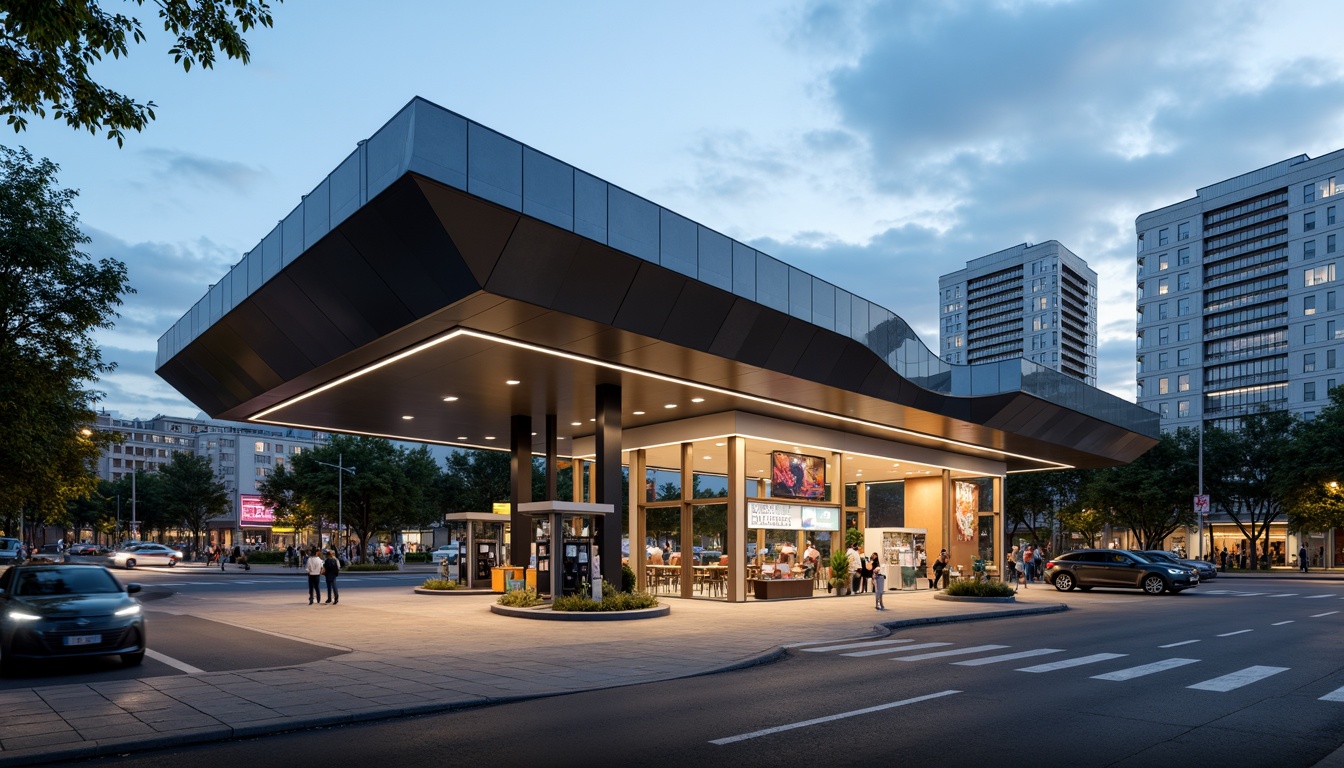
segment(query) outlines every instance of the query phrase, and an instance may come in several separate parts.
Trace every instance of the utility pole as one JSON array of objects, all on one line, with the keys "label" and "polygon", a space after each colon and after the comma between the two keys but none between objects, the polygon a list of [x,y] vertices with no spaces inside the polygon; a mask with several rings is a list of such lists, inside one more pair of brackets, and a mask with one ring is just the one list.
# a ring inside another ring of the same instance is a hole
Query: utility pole
[{"label": "utility pole", "polygon": [[338,535],[343,537],[342,542],[342,548],[348,551],[348,534],[344,533],[343,518],[343,478],[345,473],[355,474],[355,467],[347,467],[343,465],[343,453],[338,453],[338,464],[332,464],[325,462],[317,461],[318,464],[338,469]]},{"label": "utility pole", "polygon": [[131,510],[132,518],[130,528],[131,537],[137,539],[137,510],[136,487],[136,480],[138,473],[138,469],[133,466],[132,481],[132,489]]}]

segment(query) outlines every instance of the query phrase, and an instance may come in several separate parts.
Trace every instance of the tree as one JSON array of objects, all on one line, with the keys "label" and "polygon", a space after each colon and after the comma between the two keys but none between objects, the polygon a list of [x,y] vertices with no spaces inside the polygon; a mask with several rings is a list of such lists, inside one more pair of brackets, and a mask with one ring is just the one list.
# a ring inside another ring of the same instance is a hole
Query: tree
[{"label": "tree", "polygon": [[298,488],[298,477],[284,465],[279,465],[259,485],[258,489],[263,502],[274,510],[275,525],[292,528],[296,531],[317,527],[319,521],[315,509],[303,499]]},{"label": "tree", "polygon": [[217,479],[208,457],[178,452],[173,454],[172,459],[156,471],[162,483],[162,501],[165,513],[192,532],[194,549],[200,550],[201,534],[209,520],[228,514],[231,509],[231,500],[222,482]]},{"label": "tree", "polygon": [[1293,533],[1307,533],[1324,532],[1337,527],[1344,527],[1344,387],[1336,387],[1329,392],[1330,402],[1314,420],[1298,422],[1291,449],[1292,457],[1288,464],[1290,490],[1285,501],[1289,531]]},{"label": "tree", "polygon": [[452,453],[445,460],[445,471],[439,481],[445,512],[490,511],[494,502],[507,502],[510,498],[510,454],[498,451],[465,450]]},{"label": "tree", "polygon": [[1006,524],[1012,523],[1007,535],[1010,541],[1020,528],[1027,529],[1036,548],[1040,548],[1042,543],[1040,532],[1052,530],[1059,513],[1077,508],[1081,486],[1085,477],[1081,470],[1057,470],[1059,471],[1015,473],[1006,479],[1004,506]]},{"label": "tree", "polygon": [[[93,81],[89,69],[106,54],[118,59],[129,54],[129,45],[145,41],[139,18],[104,11],[98,0],[64,0],[60,2],[0,0],[0,113],[17,132],[26,129],[28,115],[45,116],[49,108],[53,117],[72,127],[94,133],[106,127],[108,137],[123,145],[124,129],[143,130],[154,117],[154,102],[140,103]],[[168,52],[188,72],[194,65],[212,69],[217,51],[246,64],[251,60],[244,34],[257,26],[272,27],[272,17],[267,0],[154,0],[165,30],[177,38]],[[138,7],[146,0],[132,0]]]},{"label": "tree", "polygon": [[108,258],[94,264],[79,248],[90,241],[80,230],[72,205],[76,192],[57,187],[57,166],[47,160],[35,161],[28,152],[0,147],[0,422],[7,426],[6,440],[0,443],[0,508],[11,514],[22,509],[30,519],[60,517],[69,501],[86,496],[97,487],[91,465],[116,435],[89,429],[96,419],[91,405],[98,394],[83,387],[115,366],[103,362],[91,331],[111,327],[123,294],[130,292],[124,264]]},{"label": "tree", "polygon": [[1109,517],[1106,512],[1095,508],[1080,505],[1076,508],[1061,511],[1058,515],[1061,531],[1075,533],[1082,537],[1088,548],[1096,547],[1098,538],[1105,527],[1109,522]]},{"label": "tree", "polygon": [[1084,495],[1087,506],[1107,511],[1112,521],[1129,529],[1137,536],[1141,549],[1157,549],[1177,529],[1195,522],[1192,501],[1197,482],[1196,457],[1197,433],[1191,430],[1181,430],[1176,434],[1164,433],[1157,445],[1127,465],[1098,470],[1087,480]]},{"label": "tree", "polygon": [[1250,567],[1256,568],[1263,548],[1256,545],[1264,538],[1263,550],[1267,552],[1269,527],[1283,514],[1286,500],[1292,492],[1295,473],[1291,465],[1296,456],[1291,448],[1298,417],[1285,411],[1266,410],[1243,417],[1241,428],[1236,432],[1215,428],[1207,429],[1204,437],[1206,487],[1211,503],[1227,513],[1250,543]]}]

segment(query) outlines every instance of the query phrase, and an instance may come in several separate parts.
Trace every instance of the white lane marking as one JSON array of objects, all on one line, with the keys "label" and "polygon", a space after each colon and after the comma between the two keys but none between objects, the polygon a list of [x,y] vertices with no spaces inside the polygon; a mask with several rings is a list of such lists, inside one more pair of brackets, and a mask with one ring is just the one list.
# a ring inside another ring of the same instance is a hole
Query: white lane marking
[{"label": "white lane marking", "polygon": [[1297,596],[1299,593],[1285,593],[1283,594],[1279,594],[1269,595],[1269,597],[1275,597],[1273,598],[1282,597]]},{"label": "white lane marking", "polygon": [[1242,596],[1258,596],[1263,595],[1266,593],[1252,592],[1239,592],[1238,594]]},{"label": "white lane marking", "polygon": [[1332,597],[1335,595],[1327,594],[1322,594],[1318,595],[1313,595],[1304,597],[1304,599],[1323,599]]},{"label": "white lane marking", "polygon": [[833,645],[839,643],[872,642],[874,641],[871,635],[864,637],[842,638],[838,639],[826,640],[804,641],[783,645],[782,648],[800,648],[804,646],[810,646]]},{"label": "white lane marking", "polygon": [[1228,590],[1203,590],[1201,594],[1229,594],[1232,593]]},{"label": "white lane marking", "polygon": [[1218,692],[1226,692],[1253,683],[1289,669],[1284,667],[1262,666],[1252,666],[1239,671],[1188,686],[1189,689],[1204,690]]},{"label": "white lane marking", "polygon": [[1094,676],[1091,679],[1113,681],[1124,681],[1198,662],[1200,660],[1183,658],[1174,658]]},{"label": "white lane marking", "polygon": [[1272,626],[1280,626],[1290,624],[1295,622],[1292,620],[1287,620],[1272,624]]},{"label": "white lane marking", "polygon": [[1128,654],[1101,653],[1092,655],[1070,659],[1018,669],[1015,671],[1038,673],[1054,671],[1123,657]]},{"label": "white lane marking", "polygon": [[1339,613],[1339,611],[1329,611],[1321,614],[1312,615],[1311,618],[1317,618],[1331,615]]},{"label": "white lane marking", "polygon": [[913,642],[913,639],[887,639],[883,640],[849,643],[817,647],[805,648],[799,649],[803,652],[826,652],[838,650],[846,650],[896,644],[900,644]]},{"label": "white lane marking", "polygon": [[210,585],[212,586],[216,584],[216,582],[188,582],[185,584],[192,585]]},{"label": "white lane marking", "polygon": [[947,690],[936,693],[912,698],[852,711],[764,729],[734,736],[712,740],[708,743],[718,745],[725,745],[785,731],[825,723],[856,716],[867,714],[956,694],[961,692],[956,690]]},{"label": "white lane marking", "polygon": [[982,645],[958,649],[921,654],[893,659],[891,660],[905,662],[916,661],[977,653],[988,651],[997,650],[1009,647],[1002,645]]},{"label": "white lane marking", "polygon": [[1159,648],[1164,649],[1172,648],[1176,647],[1200,642],[1200,640],[1196,639],[1194,640],[1190,640],[1173,643],[1159,646]]},{"label": "white lane marking", "polygon": [[1024,651],[956,662],[951,663],[955,665],[970,666],[977,666],[1045,655],[1061,652],[1065,649],[1042,648]]},{"label": "white lane marking", "polygon": [[146,649],[145,654],[150,658],[168,665],[188,674],[204,674],[205,671],[151,649]]},{"label": "white lane marking", "polygon": [[949,642],[930,642],[928,643],[918,643],[913,645],[890,648],[885,648],[841,654],[842,656],[851,657],[865,657],[888,653],[903,652],[928,648],[951,646],[953,644]]},{"label": "white lane marking", "polygon": [[1321,697],[1319,700],[1328,701],[1344,702],[1344,686]]},{"label": "white lane marking", "polygon": [[1251,629],[1245,629],[1232,632],[1215,635],[1218,637],[1227,637],[1250,632],[1255,631]]}]

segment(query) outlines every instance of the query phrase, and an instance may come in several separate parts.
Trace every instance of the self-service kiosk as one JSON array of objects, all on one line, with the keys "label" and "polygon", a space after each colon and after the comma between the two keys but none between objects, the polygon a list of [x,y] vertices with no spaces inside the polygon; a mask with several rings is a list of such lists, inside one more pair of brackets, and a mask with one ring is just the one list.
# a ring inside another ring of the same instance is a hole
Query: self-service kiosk
[{"label": "self-service kiosk", "polygon": [[449,573],[455,571],[460,584],[471,589],[492,589],[493,571],[502,565],[502,555],[507,552],[507,544],[510,534],[508,516],[496,514],[467,512],[445,515],[445,523],[450,530],[450,539],[460,544],[455,563],[450,564]]},{"label": "self-service kiosk", "polygon": [[537,572],[537,590],[539,595],[546,596],[580,594],[586,585],[600,589],[601,575],[600,546],[596,537],[597,519],[614,513],[613,505],[554,501],[519,503],[519,511],[531,515],[534,540],[533,551]]}]

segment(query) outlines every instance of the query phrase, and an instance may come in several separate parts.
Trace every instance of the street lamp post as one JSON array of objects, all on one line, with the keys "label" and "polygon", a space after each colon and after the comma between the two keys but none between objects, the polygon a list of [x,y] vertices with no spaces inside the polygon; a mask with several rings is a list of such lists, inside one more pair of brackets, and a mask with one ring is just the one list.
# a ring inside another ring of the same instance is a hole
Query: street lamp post
[{"label": "street lamp post", "polygon": [[338,464],[332,464],[325,462],[317,461],[318,464],[338,469],[338,529],[344,537],[342,547],[343,549],[348,550],[348,535],[344,534],[343,519],[343,478],[345,473],[355,474],[355,467],[347,467],[343,465],[343,453],[338,453]]}]

